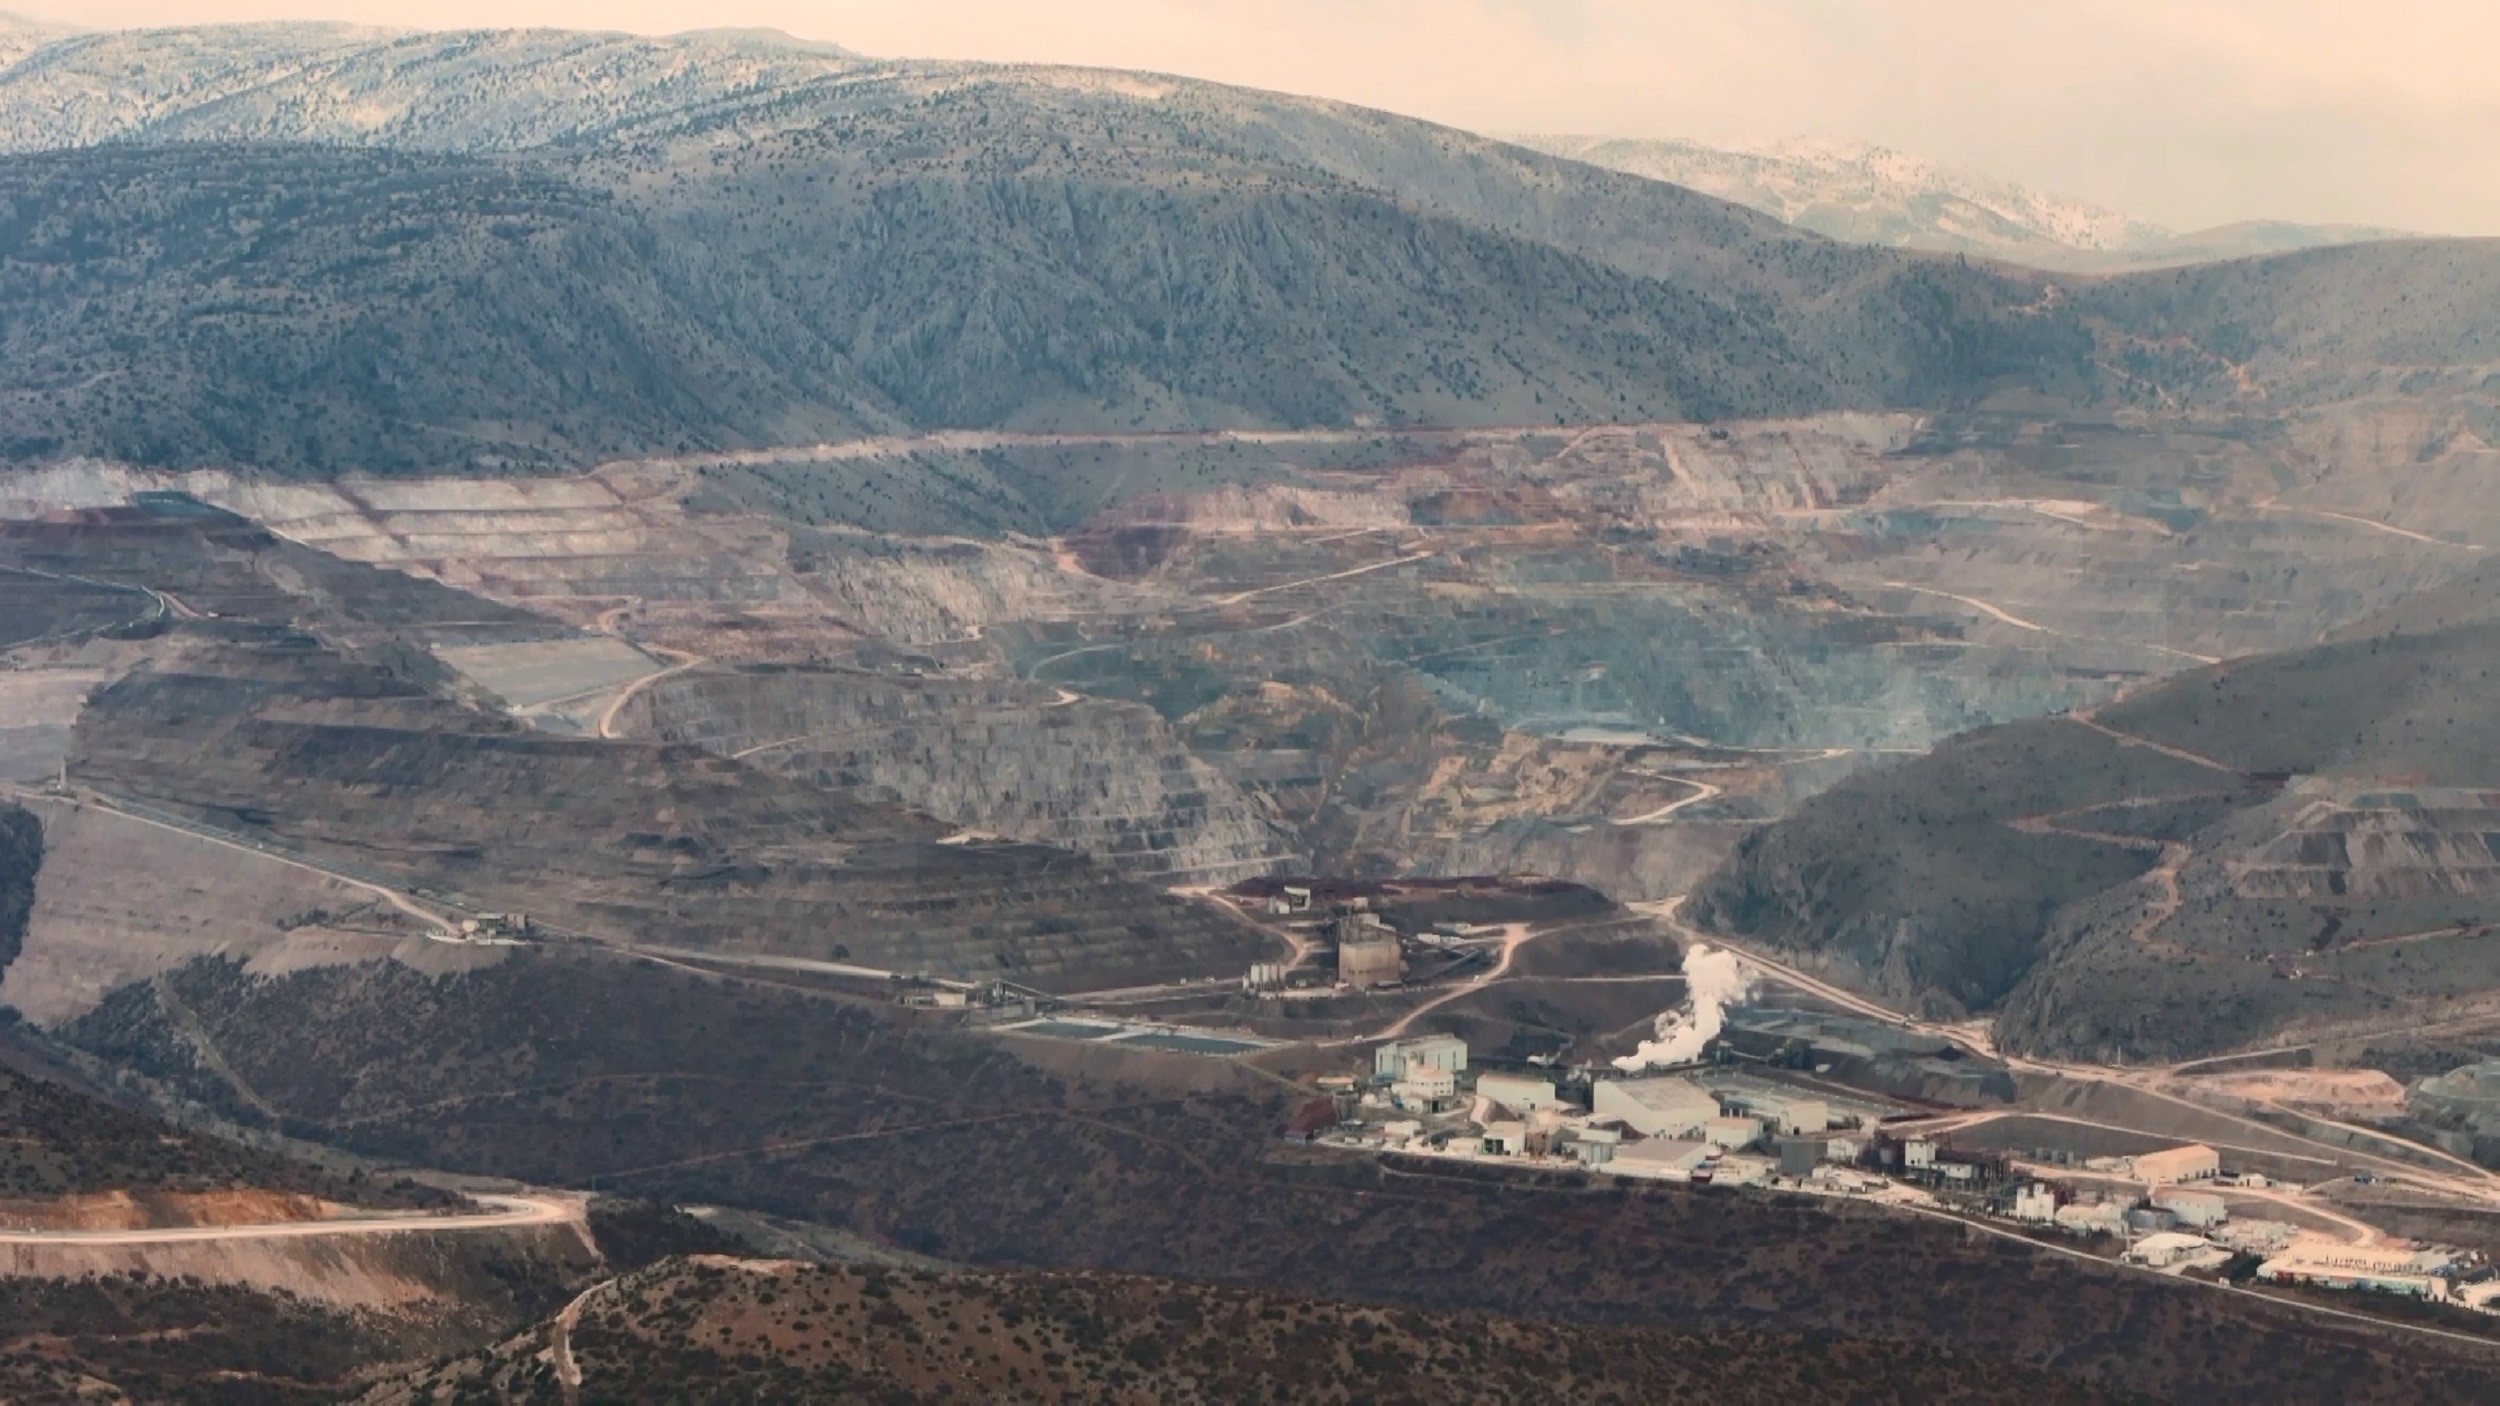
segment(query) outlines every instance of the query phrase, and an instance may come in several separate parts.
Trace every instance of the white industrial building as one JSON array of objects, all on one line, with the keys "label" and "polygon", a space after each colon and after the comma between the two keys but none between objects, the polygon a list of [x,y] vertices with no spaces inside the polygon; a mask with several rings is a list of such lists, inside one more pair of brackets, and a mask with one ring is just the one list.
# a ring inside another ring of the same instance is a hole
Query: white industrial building
[{"label": "white industrial building", "polygon": [[1524,1152],[1527,1139],[1527,1128],[1523,1122],[1488,1122],[1481,1131],[1481,1151],[1487,1155],[1519,1155]]},{"label": "white industrial building", "polygon": [[2044,1224],[2054,1222],[2058,1209],[2054,1190],[2046,1185],[2032,1184],[2018,1189],[2015,1195],[2012,1212],[2014,1218],[2021,1221]]},{"label": "white industrial building", "polygon": [[1904,1166],[1911,1170],[1933,1170],[1937,1164],[1938,1145],[1930,1140],[1913,1138],[1903,1144]]},{"label": "white industrial building", "polygon": [[1754,1146],[1763,1137],[1763,1126],[1759,1120],[1745,1116],[1719,1116],[1708,1119],[1699,1130],[1702,1139],[1727,1151],[1736,1151]]},{"label": "white industrial building", "polygon": [[1625,1126],[1648,1137],[1686,1138],[1720,1113],[1716,1098],[1688,1080],[1670,1077],[1601,1080],[1594,1085],[1592,1104],[1594,1116],[1620,1119]]},{"label": "white industrial building", "polygon": [[1601,1166],[1610,1163],[1621,1148],[1623,1135],[1620,1129],[1610,1126],[1594,1126],[1584,1123],[1572,1125],[1565,1130],[1566,1150],[1584,1165]]},{"label": "white industrial building", "polygon": [[1410,1077],[1416,1068],[1440,1070],[1454,1075],[1466,1070],[1468,1051],[1465,1041],[1454,1035],[1438,1034],[1390,1042],[1375,1049],[1375,1077],[1393,1082]]},{"label": "white industrial building", "polygon": [[1521,1075],[1492,1072],[1480,1076],[1476,1085],[1476,1092],[1501,1108],[1521,1113],[1560,1106],[1561,1100],[1552,1081]]},{"label": "white industrial building", "polygon": [[2124,1207],[2114,1201],[2088,1204],[2079,1203],[2057,1208],[2054,1219],[2056,1225],[2077,1234],[2124,1234],[2126,1230]]},{"label": "white industrial building", "polygon": [[1425,1066],[1410,1066],[1405,1075],[1392,1085],[1391,1091],[1397,1103],[1411,1110],[1426,1112],[1439,1112],[1454,1100],[1457,1093],[1456,1076],[1450,1070]]},{"label": "white industrial building", "polygon": [[1697,1140],[1651,1138],[1619,1147],[1606,1165],[1608,1171],[1618,1175],[1676,1180],[1687,1180],[1713,1156],[1713,1150],[1709,1144]]},{"label": "white industrial building", "polygon": [[2132,1262],[2155,1268],[2166,1268],[2202,1254],[2211,1248],[2205,1240],[2193,1235],[2177,1232],[2161,1232],[2144,1237],[2126,1251],[2124,1258]]},{"label": "white industrial building", "polygon": [[1722,1101],[1733,1111],[1746,1113],[1762,1119],[1775,1133],[1789,1135],[1822,1133],[1830,1127],[1831,1119],[1827,1101],[1788,1094],[1750,1090],[1730,1090],[1721,1095]]},{"label": "white industrial building", "polygon": [[2209,1193],[2164,1189],[2155,1195],[2155,1204],[2173,1214],[2181,1225],[2200,1230],[2219,1225],[2228,1219],[2228,1205],[2221,1196]]}]

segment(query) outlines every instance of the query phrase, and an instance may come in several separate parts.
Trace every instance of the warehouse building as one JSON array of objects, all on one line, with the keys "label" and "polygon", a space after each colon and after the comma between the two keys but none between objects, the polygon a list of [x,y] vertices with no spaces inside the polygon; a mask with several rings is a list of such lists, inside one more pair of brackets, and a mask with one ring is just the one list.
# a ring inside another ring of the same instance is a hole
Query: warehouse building
[{"label": "warehouse building", "polygon": [[1707,1143],[1685,1139],[1652,1138],[1636,1143],[1629,1143],[1617,1148],[1605,1169],[1617,1175],[1672,1180],[1689,1180],[1695,1172],[1709,1163],[1714,1151]]},{"label": "warehouse building", "polygon": [[1479,1076],[1475,1091],[1501,1108],[1520,1113],[1558,1107],[1562,1102],[1552,1081],[1521,1075],[1493,1072]]},{"label": "warehouse building", "polygon": [[2165,1189],[2155,1194],[2155,1203],[2172,1214],[2180,1225],[2201,1231],[2219,1225],[2228,1220],[2228,1205],[2221,1196],[2209,1193]]},{"label": "warehouse building", "polygon": [[2131,1161],[2132,1175],[2149,1184],[2160,1185],[2210,1180],[2219,1174],[2218,1154],[2211,1148],[2198,1143],[2135,1156]]},{"label": "warehouse building", "polygon": [[1822,1133],[1829,1128],[1831,1121],[1828,1103],[1822,1099],[1747,1089],[1735,1089],[1722,1093],[1721,1100],[1731,1112],[1741,1112],[1761,1119],[1776,1133],[1792,1135]]},{"label": "warehouse building", "polygon": [[1409,1077],[1417,1069],[1442,1070],[1454,1075],[1467,1069],[1468,1050],[1464,1041],[1455,1035],[1437,1034],[1386,1043],[1375,1050],[1375,1078],[1395,1082]]},{"label": "warehouse building", "polygon": [[1758,1119],[1742,1116],[1721,1116],[1708,1119],[1699,1130],[1703,1140],[1729,1151],[1735,1151],[1750,1148],[1760,1141],[1763,1135],[1763,1126]]},{"label": "warehouse building", "polygon": [[1648,1137],[1686,1138],[1694,1134],[1720,1113],[1719,1103],[1711,1094],[1687,1080],[1671,1077],[1601,1080],[1594,1085],[1592,1104],[1594,1115],[1619,1119],[1627,1127]]}]

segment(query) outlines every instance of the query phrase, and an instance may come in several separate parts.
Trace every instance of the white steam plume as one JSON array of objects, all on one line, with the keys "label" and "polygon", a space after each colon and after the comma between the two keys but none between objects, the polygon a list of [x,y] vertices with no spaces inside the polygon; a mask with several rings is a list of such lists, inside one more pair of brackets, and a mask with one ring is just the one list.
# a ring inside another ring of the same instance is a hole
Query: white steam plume
[{"label": "white steam plume", "polygon": [[1621,1071],[1634,1074],[1648,1067],[1686,1063],[1698,1059],[1708,1043],[1723,1030],[1725,1006],[1742,1000],[1751,985],[1735,953],[1697,943],[1685,953],[1683,967],[1688,996],[1683,1008],[1660,1013],[1654,1022],[1655,1039],[1643,1042],[1633,1054],[1617,1058],[1613,1063]]}]

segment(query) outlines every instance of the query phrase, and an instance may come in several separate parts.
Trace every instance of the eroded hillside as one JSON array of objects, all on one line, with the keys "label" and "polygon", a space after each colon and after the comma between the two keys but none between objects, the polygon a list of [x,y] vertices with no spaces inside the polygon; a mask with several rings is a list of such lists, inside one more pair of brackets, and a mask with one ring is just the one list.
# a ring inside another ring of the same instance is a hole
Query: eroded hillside
[{"label": "eroded hillside", "polygon": [[2500,644],[2488,570],[2308,649],[2232,661],[2073,715],[1972,733],[1917,761],[1854,777],[1745,844],[1688,906],[1695,921],[1793,952],[1844,979],[1893,997],[1998,1014],[1998,1037],[2012,1048],[2113,1059],[2176,1059],[2347,1027],[2396,1033],[2436,1015],[2471,1015],[2500,980],[2490,935],[2500,884],[2490,842],[2500,724],[2487,695]]}]

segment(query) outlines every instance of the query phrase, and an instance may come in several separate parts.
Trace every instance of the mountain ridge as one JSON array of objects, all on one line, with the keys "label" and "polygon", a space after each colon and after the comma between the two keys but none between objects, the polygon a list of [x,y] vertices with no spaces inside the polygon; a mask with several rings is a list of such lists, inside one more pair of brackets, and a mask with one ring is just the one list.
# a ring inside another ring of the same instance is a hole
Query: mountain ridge
[{"label": "mountain ridge", "polygon": [[1958,169],[1873,144],[1819,139],[1793,139],[1750,146],[1716,147],[1692,141],[1569,134],[1518,134],[1509,139],[1542,152],[1692,188],[1767,213],[1795,226],[1849,242],[1983,257],[2060,272],[2116,273],[2411,236],[2389,228],[2252,219],[2182,233],[2096,204],[2047,193],[2004,178]]}]

